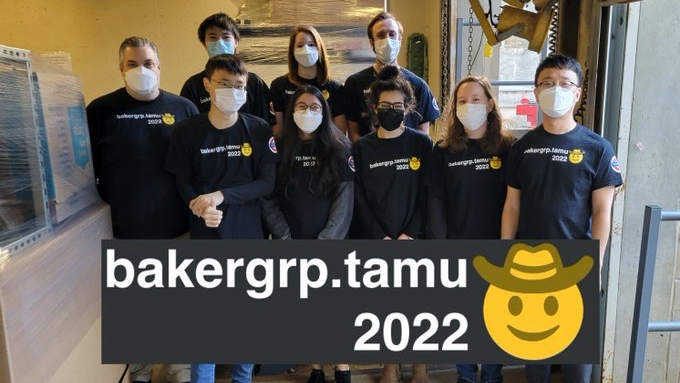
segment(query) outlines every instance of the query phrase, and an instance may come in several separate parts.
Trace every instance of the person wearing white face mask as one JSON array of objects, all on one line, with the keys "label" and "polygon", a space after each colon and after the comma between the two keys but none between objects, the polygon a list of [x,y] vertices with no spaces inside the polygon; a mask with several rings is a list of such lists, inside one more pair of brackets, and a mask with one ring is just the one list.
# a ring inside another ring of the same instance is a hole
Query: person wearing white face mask
[{"label": "person wearing white face mask", "polygon": [[[233,19],[223,13],[216,13],[203,20],[198,29],[198,38],[210,58],[223,54],[235,55],[240,41],[240,33]],[[247,99],[239,111],[243,113],[249,113],[273,123],[273,117],[270,111],[270,92],[266,83],[254,73],[248,71],[247,88]],[[187,98],[195,104],[201,113],[208,112],[211,106],[209,94],[203,85],[204,72],[202,71],[191,76],[184,84],[179,95]]]},{"label": "person wearing white face mask", "polygon": [[[261,205],[260,199],[273,192],[278,158],[276,144],[269,124],[263,119],[239,111],[247,98],[247,83],[248,73],[243,62],[234,55],[222,54],[211,58],[206,65],[203,83],[211,98],[211,107],[209,111],[182,122],[176,129],[166,160],[166,169],[176,175],[178,192],[191,211],[190,230],[191,239],[264,239]],[[191,365],[192,383],[215,383],[215,364],[204,363]],[[232,380],[236,383],[251,383],[253,363],[232,364]]]},{"label": "person wearing white face mask", "polygon": [[[538,67],[535,77],[535,92],[543,117],[543,124],[528,133],[514,145],[510,152],[507,170],[507,195],[503,211],[501,235],[503,239],[598,239],[600,247],[600,265],[602,265],[610,231],[611,208],[614,196],[614,188],[622,184],[621,169],[610,142],[575,121],[573,113],[581,95],[582,71],[580,64],[573,58],[558,54],[547,57]],[[561,365],[565,383],[585,383],[591,381],[592,365],[582,364]],[[550,365],[527,365],[525,369],[528,383],[542,383],[550,381]]]},{"label": "person wearing white face mask", "polygon": [[288,73],[273,80],[271,84],[272,105],[274,110],[276,123],[273,128],[276,135],[283,125],[283,115],[287,108],[292,96],[298,87],[304,85],[310,85],[318,88],[329,105],[333,124],[342,132],[346,132],[346,124],[344,102],[342,87],[340,83],[331,79],[329,74],[330,70],[328,58],[325,46],[321,37],[315,28],[311,26],[298,26],[292,32],[289,39],[288,56]]},{"label": "person wearing white face mask", "polygon": [[277,188],[266,204],[264,210],[266,222],[275,239],[344,239],[348,232],[353,210],[353,173],[350,167],[349,141],[330,123],[330,109],[321,92],[313,86],[303,85],[296,90],[286,111],[282,130],[277,138],[277,147],[280,151],[281,159],[277,175]]},{"label": "person wearing white face mask", "polygon": [[[294,93],[283,118],[283,126],[277,138],[277,146],[280,151],[281,161],[278,167],[276,188],[274,193],[263,201],[263,212],[266,224],[274,239],[345,239],[348,233],[352,217],[354,198],[353,172],[348,139],[331,124],[330,107],[319,89],[309,85],[301,85]],[[335,372],[335,383],[351,383],[350,365],[346,364],[337,364]],[[321,364],[313,364],[308,383],[325,383],[325,378]]]},{"label": "person wearing white face mask", "polygon": [[346,114],[348,123],[348,134],[352,142],[356,142],[359,138],[373,131],[375,128],[368,105],[369,88],[376,79],[379,72],[386,66],[396,66],[412,87],[415,97],[415,108],[405,118],[406,126],[428,133],[430,124],[440,116],[440,111],[427,83],[416,75],[405,68],[399,66],[397,59],[401,46],[403,31],[402,25],[393,15],[384,12],[375,16],[368,25],[367,30],[368,37],[376,56],[376,61],[372,66],[352,75],[345,80]]},{"label": "person wearing white face mask", "polygon": [[[500,237],[501,217],[506,191],[504,168],[512,142],[511,136],[503,129],[502,117],[496,101],[493,96],[493,89],[488,79],[481,77],[469,77],[462,80],[451,93],[450,103],[446,110],[448,132],[445,139],[437,143],[433,152],[429,170],[426,236],[431,239],[496,239]],[[477,381],[478,366],[474,364],[457,364],[458,383],[473,383]],[[481,368],[481,383],[494,383],[502,381],[500,364],[483,364]]]},{"label": "person wearing white face mask", "polygon": [[[144,37],[128,37],[119,46],[119,67],[124,87],[94,100],[86,108],[92,148],[97,188],[102,199],[110,205],[114,238],[135,239],[175,238],[188,231],[188,211],[175,187],[175,178],[162,167],[172,134],[178,122],[199,113],[196,107],[187,100],[159,88],[160,66],[156,45]],[[132,364],[130,376],[132,380],[138,382],[148,382],[151,377],[151,365]],[[188,373],[183,378],[180,373],[172,383],[189,381]]]}]

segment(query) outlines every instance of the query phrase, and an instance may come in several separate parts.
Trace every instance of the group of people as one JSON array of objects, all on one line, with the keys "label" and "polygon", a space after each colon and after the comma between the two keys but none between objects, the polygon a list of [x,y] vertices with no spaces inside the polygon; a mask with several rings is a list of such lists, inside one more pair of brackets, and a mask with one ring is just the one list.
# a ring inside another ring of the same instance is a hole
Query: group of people
[{"label": "group of people", "polygon": [[[203,70],[187,80],[178,96],[159,89],[160,64],[156,46],[146,38],[130,37],[119,48],[120,68],[125,86],[88,104],[87,111],[99,195],[110,204],[115,238],[176,238],[189,233],[191,239],[338,239],[353,238],[390,240],[437,239],[599,239],[601,258],[608,239],[614,188],[622,183],[619,166],[610,143],[575,121],[572,113],[581,95],[582,71],[576,59],[552,54],[537,67],[534,91],[542,111],[543,123],[516,142],[503,127],[503,119],[490,82],[482,77],[467,77],[454,88],[446,114],[447,138],[434,143],[428,135],[429,125],[441,115],[427,83],[396,63],[404,28],[390,13],[380,13],[367,25],[368,38],[377,56],[374,64],[340,83],[330,78],[328,56],[320,35],[312,26],[299,26],[291,33],[288,51],[288,73],[274,80],[269,88],[236,54],[241,36],[233,20],[224,14],[214,14],[201,23],[197,35],[210,57]],[[214,383],[215,364],[194,364],[189,371],[177,366],[175,379],[180,382]],[[563,370],[567,382],[590,382],[591,365],[564,365]],[[527,365],[528,382],[550,382],[550,365]],[[232,378],[235,383],[250,383],[253,364],[232,365]],[[501,365],[482,365],[481,382],[502,382]],[[458,365],[459,382],[476,382],[478,365]],[[150,366],[134,365],[130,375],[134,382],[150,382]],[[393,383],[399,380],[397,364],[385,364],[382,383]],[[350,383],[349,364],[337,364],[335,382]],[[416,364],[413,369],[413,382],[427,383],[426,365]],[[321,365],[314,365],[308,383],[323,383],[325,379]]]}]

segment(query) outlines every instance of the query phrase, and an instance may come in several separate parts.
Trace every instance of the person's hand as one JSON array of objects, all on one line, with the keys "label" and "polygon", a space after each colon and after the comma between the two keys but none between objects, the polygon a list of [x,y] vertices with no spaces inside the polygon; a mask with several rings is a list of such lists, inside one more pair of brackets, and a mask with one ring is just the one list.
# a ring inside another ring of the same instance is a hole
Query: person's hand
[{"label": "person's hand", "polygon": [[398,240],[413,240],[413,238],[408,235],[404,233],[402,233],[398,238]]},{"label": "person's hand", "polygon": [[213,206],[210,206],[204,210],[202,217],[204,220],[207,227],[212,228],[216,228],[220,225],[223,215],[222,211]]},{"label": "person's hand", "polygon": [[392,239],[388,236],[386,236],[382,239],[385,240],[390,240]]},{"label": "person's hand", "polygon": [[190,202],[189,207],[194,215],[202,217],[205,210],[209,207],[215,208],[224,202],[224,195],[220,190],[215,192],[201,195],[195,198]]}]

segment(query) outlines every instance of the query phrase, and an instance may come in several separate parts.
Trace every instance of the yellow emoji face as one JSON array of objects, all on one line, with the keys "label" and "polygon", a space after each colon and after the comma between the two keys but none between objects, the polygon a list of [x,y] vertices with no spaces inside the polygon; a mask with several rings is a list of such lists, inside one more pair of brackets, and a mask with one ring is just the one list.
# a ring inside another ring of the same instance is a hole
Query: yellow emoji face
[{"label": "yellow emoji face", "polygon": [[412,157],[409,161],[409,165],[412,170],[418,170],[420,167],[420,159],[417,157]]},{"label": "yellow emoji face", "polygon": [[581,163],[584,157],[584,152],[579,149],[575,149],[570,152],[568,157],[569,161],[573,164],[576,164]]},{"label": "yellow emoji face", "polygon": [[489,163],[491,168],[495,170],[497,170],[501,168],[502,166],[502,161],[499,156],[494,156],[490,159]]},{"label": "yellow emoji face", "polygon": [[162,116],[162,121],[167,125],[171,125],[175,123],[175,118],[173,114],[169,113],[164,113]]},{"label": "yellow emoji face", "polygon": [[242,144],[241,149],[242,154],[247,157],[251,155],[252,153],[252,148],[250,144],[246,142]]},{"label": "yellow emoji face", "polygon": [[558,354],[567,348],[578,335],[582,323],[584,310],[582,296],[578,287],[574,285],[561,290],[543,293],[523,293],[505,290],[490,284],[485,297],[483,307],[483,314],[486,327],[493,341],[506,352],[516,357],[527,360],[542,360]]}]

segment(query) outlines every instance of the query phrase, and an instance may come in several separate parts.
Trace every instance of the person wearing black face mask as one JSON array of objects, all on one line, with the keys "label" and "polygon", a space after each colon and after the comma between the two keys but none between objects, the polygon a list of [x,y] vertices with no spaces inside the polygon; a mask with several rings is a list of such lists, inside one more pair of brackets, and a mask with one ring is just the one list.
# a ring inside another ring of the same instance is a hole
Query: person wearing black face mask
[{"label": "person wearing black face mask", "polygon": [[[351,230],[351,237],[362,239],[408,240],[421,237],[423,228],[426,196],[424,171],[427,167],[433,146],[432,140],[425,134],[404,123],[404,116],[413,108],[414,100],[413,91],[409,83],[394,66],[386,66],[378,75],[378,79],[370,87],[370,100],[373,111],[378,122],[378,129],[355,142],[352,149],[353,161],[355,168],[355,212]],[[397,365],[386,363],[381,383],[397,382]],[[422,383],[427,382],[426,367],[423,363],[414,365],[412,382]]]}]

